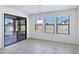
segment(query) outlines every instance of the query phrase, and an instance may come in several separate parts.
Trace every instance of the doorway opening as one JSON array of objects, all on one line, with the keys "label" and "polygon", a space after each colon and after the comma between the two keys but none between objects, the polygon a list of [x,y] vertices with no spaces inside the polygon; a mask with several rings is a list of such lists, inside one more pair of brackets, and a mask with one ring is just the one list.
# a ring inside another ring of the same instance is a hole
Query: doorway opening
[{"label": "doorway opening", "polygon": [[27,39],[27,33],[26,35],[27,31],[27,19],[25,17],[21,17],[13,15],[8,14],[4,14],[4,46],[7,46],[15,43],[23,40]]}]

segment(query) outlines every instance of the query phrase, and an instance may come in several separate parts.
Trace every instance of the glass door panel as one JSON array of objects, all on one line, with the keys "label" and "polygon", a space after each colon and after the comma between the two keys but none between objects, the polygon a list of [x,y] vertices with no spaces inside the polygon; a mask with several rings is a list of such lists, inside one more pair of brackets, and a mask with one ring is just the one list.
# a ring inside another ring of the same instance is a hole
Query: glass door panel
[{"label": "glass door panel", "polygon": [[14,22],[13,19],[9,18],[6,18],[4,19],[5,23],[5,43],[4,41],[5,45],[13,44],[12,43],[16,42],[16,33],[14,31],[14,24],[13,26]]},{"label": "glass door panel", "polygon": [[18,37],[18,41],[26,39],[26,35],[25,31],[26,33],[25,28],[25,19],[21,19],[17,21],[19,21],[19,26]]}]

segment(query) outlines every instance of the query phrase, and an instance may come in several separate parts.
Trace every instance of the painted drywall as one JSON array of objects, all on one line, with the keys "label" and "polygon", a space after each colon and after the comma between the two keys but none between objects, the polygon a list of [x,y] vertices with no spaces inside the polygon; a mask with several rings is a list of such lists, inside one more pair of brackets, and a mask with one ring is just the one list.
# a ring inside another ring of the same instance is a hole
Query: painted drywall
[{"label": "painted drywall", "polygon": [[25,17],[27,18],[27,39],[30,38],[30,34],[29,27],[30,27],[29,24],[30,26],[29,21],[29,15],[28,15],[23,12],[9,8],[2,6],[0,6],[0,48],[3,47],[4,47],[4,13],[10,14],[18,16]]},{"label": "painted drywall", "polygon": [[2,9],[0,7],[0,49],[3,45],[3,27],[2,22],[3,24],[2,18],[3,20],[2,16],[3,18],[2,13]]},{"label": "painted drywall", "polygon": [[78,9],[78,23],[77,21],[78,25],[78,31],[77,35],[78,41],[77,42],[79,46],[79,7]]},{"label": "painted drywall", "polygon": [[[31,21],[30,22],[31,26],[30,24],[31,34],[31,38],[36,38],[46,40],[54,41],[61,42],[70,43],[77,44],[77,28],[78,30],[77,24],[77,20],[78,10],[76,9],[72,9],[70,10],[66,10],[60,11],[52,12],[41,14],[41,17],[48,16],[68,16],[66,15],[70,16],[70,35],[62,34],[57,34],[49,33],[45,33],[43,29],[43,32],[35,32],[35,17],[39,15],[38,14],[34,14],[30,15],[30,19]],[[44,28],[44,27],[43,26],[43,28]]]}]

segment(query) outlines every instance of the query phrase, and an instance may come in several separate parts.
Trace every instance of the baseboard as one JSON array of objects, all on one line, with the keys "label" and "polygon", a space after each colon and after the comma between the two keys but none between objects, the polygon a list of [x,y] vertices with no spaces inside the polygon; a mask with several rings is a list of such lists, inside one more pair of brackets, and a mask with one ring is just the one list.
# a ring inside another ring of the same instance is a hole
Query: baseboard
[{"label": "baseboard", "polygon": [[26,39],[28,40],[32,38],[30,37],[28,38]]},{"label": "baseboard", "polygon": [[[68,44],[73,44],[75,43],[71,43],[63,42],[51,40],[47,40],[43,39],[33,38],[32,37],[29,39],[36,39],[41,40],[50,41],[62,43],[65,44],[63,43]],[[78,44],[74,44],[77,45],[79,46]]]}]

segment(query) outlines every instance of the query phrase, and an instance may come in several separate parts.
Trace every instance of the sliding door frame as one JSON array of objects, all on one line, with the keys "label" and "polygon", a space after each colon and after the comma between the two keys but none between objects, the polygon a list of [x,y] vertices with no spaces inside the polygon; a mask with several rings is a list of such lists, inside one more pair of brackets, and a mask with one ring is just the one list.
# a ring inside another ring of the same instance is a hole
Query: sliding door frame
[{"label": "sliding door frame", "polygon": [[[20,41],[17,41],[13,43],[6,45],[5,44],[5,15],[8,15],[16,17],[25,19],[25,39],[22,39],[25,40],[27,39],[27,18],[25,17],[18,16],[5,13],[4,14],[4,47],[10,45],[11,45],[18,42]],[[17,40],[18,38],[16,35]],[[19,34],[15,34],[17,35]],[[22,40],[21,40],[21,41],[22,41]]]}]

